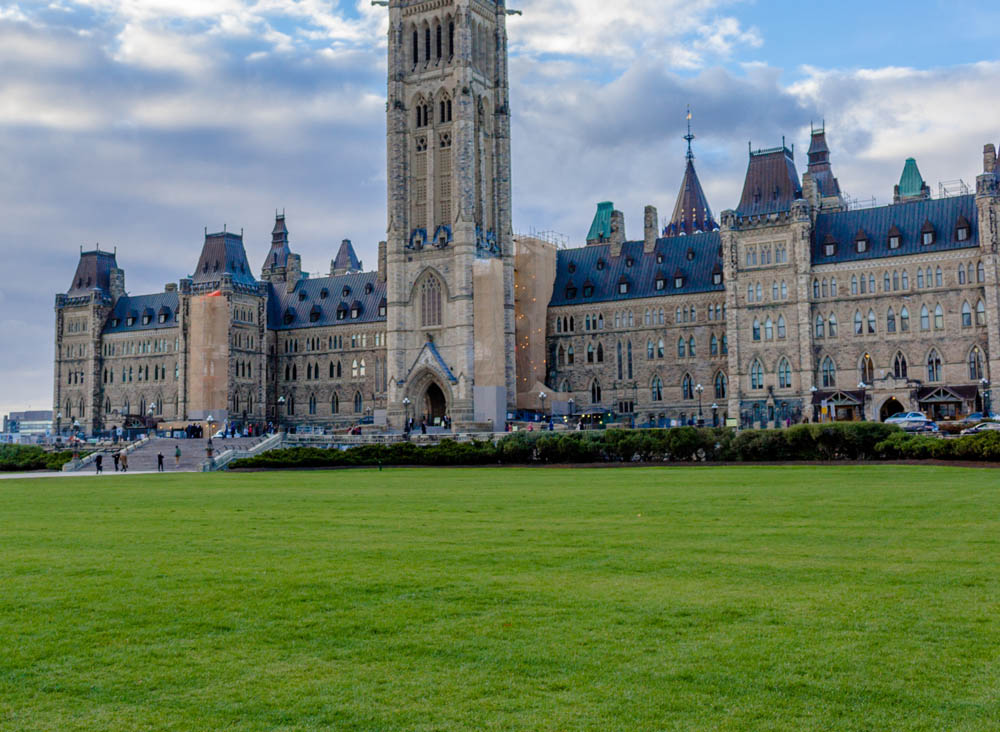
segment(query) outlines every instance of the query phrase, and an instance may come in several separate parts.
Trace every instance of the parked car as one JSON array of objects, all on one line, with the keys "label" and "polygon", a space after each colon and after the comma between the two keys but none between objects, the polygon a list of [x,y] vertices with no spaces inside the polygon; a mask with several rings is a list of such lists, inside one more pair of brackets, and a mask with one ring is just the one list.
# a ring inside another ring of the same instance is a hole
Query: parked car
[{"label": "parked car", "polygon": [[936,434],[940,431],[938,425],[934,422],[925,418],[923,419],[912,419],[898,424],[905,432],[919,434]]},{"label": "parked car", "polygon": [[961,435],[977,434],[981,432],[990,431],[1000,431],[1000,422],[982,422],[974,426],[961,431]]},{"label": "parked car", "polygon": [[894,424],[917,420],[927,420],[927,416],[921,412],[904,412],[895,415],[885,420],[885,423],[890,424]]},{"label": "parked car", "polygon": [[982,412],[975,412],[968,415],[961,421],[967,424],[977,424],[984,421],[991,420],[1000,420],[1000,416],[994,413],[986,414]]}]

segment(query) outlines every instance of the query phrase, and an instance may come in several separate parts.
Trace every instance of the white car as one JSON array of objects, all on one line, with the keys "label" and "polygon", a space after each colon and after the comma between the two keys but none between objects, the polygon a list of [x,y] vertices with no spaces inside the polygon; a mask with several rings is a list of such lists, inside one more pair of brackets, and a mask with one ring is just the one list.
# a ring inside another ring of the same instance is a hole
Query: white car
[{"label": "white car", "polygon": [[994,422],[985,422],[961,431],[961,435],[969,435],[976,434],[987,431],[1000,431],[1000,423]]},{"label": "white car", "polygon": [[914,421],[926,421],[927,419],[926,415],[921,412],[905,412],[894,415],[885,420],[885,423],[890,424]]}]

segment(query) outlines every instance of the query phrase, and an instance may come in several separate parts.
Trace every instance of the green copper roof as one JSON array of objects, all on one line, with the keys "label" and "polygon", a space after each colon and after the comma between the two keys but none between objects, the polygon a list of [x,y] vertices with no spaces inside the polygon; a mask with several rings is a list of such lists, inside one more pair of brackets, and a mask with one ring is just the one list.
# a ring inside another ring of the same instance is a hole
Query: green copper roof
[{"label": "green copper roof", "polygon": [[924,181],[921,175],[914,158],[907,158],[905,165],[899,184],[899,195],[902,197],[912,197],[921,195],[924,185]]},{"label": "green copper roof", "polygon": [[589,233],[587,237],[587,241],[609,241],[611,236],[611,221],[614,205],[612,202],[602,202],[597,204],[597,210]]}]

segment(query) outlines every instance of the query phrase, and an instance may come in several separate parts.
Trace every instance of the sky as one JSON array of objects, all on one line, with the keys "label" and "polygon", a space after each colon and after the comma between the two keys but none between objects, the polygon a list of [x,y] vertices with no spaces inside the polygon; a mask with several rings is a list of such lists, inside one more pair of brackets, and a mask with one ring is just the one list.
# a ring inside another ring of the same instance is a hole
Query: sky
[{"label": "sky", "polygon": [[[292,248],[302,256],[304,270],[324,275],[342,238],[350,238],[367,267],[375,267],[377,242],[385,237],[385,9],[359,0],[0,0],[0,219],[4,224],[5,276],[0,281],[0,411],[51,408],[55,294],[68,290],[81,248],[116,248],[130,294],[154,292],[192,272],[206,230],[243,230],[250,263],[258,269],[268,249],[276,208],[286,212]],[[835,173],[844,191],[860,201],[889,202],[906,157],[913,156],[934,192],[939,181],[962,179],[974,186],[985,142],[1000,142],[1000,7],[978,0],[805,3],[794,0],[507,0],[524,15],[509,18],[515,232],[556,232],[571,245],[583,244],[597,201],[611,200],[625,213],[627,236],[641,239],[644,205],[657,205],[662,221],[671,213],[683,172],[685,109],[692,106],[697,169],[715,214],[738,203],[747,163],[747,148],[794,144],[801,174],[811,125],[825,120]]]}]

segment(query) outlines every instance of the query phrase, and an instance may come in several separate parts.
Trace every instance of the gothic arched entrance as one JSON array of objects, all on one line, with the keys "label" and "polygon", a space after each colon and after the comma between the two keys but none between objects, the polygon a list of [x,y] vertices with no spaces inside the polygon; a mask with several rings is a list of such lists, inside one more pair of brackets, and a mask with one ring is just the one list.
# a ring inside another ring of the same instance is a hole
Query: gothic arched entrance
[{"label": "gothic arched entrance", "polygon": [[883,405],[880,411],[880,421],[884,422],[889,418],[905,411],[903,406],[896,398],[892,397],[887,400]]},{"label": "gothic arched entrance", "polygon": [[422,409],[430,425],[437,424],[447,414],[447,401],[444,393],[440,387],[436,382],[432,382],[428,386],[424,394]]}]

